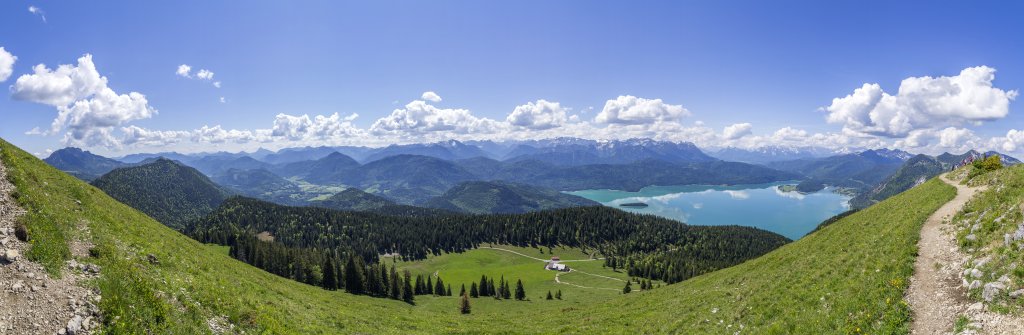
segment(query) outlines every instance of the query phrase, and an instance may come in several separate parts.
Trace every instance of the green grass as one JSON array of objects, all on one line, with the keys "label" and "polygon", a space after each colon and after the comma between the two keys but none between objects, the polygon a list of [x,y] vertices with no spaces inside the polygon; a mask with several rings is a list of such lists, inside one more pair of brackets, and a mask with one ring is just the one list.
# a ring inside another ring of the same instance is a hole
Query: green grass
[{"label": "green grass", "polygon": [[[567,288],[550,283],[551,272],[542,272],[538,263],[487,250],[445,255],[403,265],[422,273],[440,272],[456,291],[461,280],[478,279],[483,268],[507,279],[523,278],[531,302],[473,300],[473,314],[458,315],[456,297],[417,297],[417,305],[328,291],[280,278],[227,257],[221,249],[202,245],[119,203],[94,188],[51,167],[2,140],[0,156],[19,191],[17,199],[29,213],[23,219],[30,231],[32,242],[29,257],[40,262],[55,274],[71,255],[66,243],[78,237],[95,243],[97,258],[79,258],[102,266],[101,278],[94,283],[102,292],[101,308],[105,316],[104,334],[163,333],[188,334],[208,332],[205,320],[221,314],[248,333],[293,334],[354,333],[391,334],[537,333],[556,334],[629,333],[731,334],[737,331],[748,334],[906,333],[910,313],[902,298],[911,273],[920,226],[927,216],[953,196],[954,188],[934,180],[850,216],[760,258],[659,289],[625,295]],[[565,301],[541,301],[549,286],[562,288]],[[600,268],[599,261],[577,264],[586,272],[620,275]],[[566,280],[597,281],[573,273],[564,275]],[[556,251],[563,259],[576,258],[569,249]],[[146,254],[154,254],[161,262],[154,265],[146,261]],[[75,228],[81,222],[90,228],[87,236]]]},{"label": "green grass", "polygon": [[918,187],[851,215],[834,224],[757,259],[680,283],[627,298],[622,297],[597,304],[593,307],[562,314],[559,318],[586,321],[555,328],[560,331],[595,333],[610,330],[641,333],[673,333],[730,334],[741,329],[747,334],[894,334],[907,332],[910,314],[903,296],[912,272],[921,225],[930,214],[955,195],[954,188],[937,180],[932,180]]},{"label": "green grass", "polygon": [[[523,309],[559,309],[569,307],[579,308],[620,296],[625,280],[630,279],[622,270],[616,272],[602,266],[603,260],[591,260],[591,256],[578,249],[558,247],[549,252],[547,248],[541,249],[499,245],[492,247],[513,251],[536,258],[547,259],[556,254],[572,268],[588,273],[574,272],[561,274],[561,281],[593,288],[584,288],[555,282],[556,271],[544,270],[544,262],[506,251],[480,248],[461,253],[432,256],[425,260],[396,263],[399,270],[408,270],[415,275],[430,275],[437,273],[453,290],[456,296],[464,283],[468,291],[473,283],[479,283],[481,275],[486,275],[497,283],[502,276],[510,282],[510,288],[514,289],[515,281],[522,280],[529,302],[501,301],[490,298],[472,299],[474,313],[530,312]],[[443,313],[451,309],[454,304],[454,298],[418,297],[420,307]],[[545,301],[547,291],[554,293],[559,290],[563,292],[563,301]],[[383,257],[384,262],[390,265],[391,258]],[[610,277],[618,280],[599,277],[594,275]]]},{"label": "green grass", "polygon": [[[1014,241],[1009,245],[1005,244],[1004,237],[1007,233],[1012,236],[1024,220],[1024,166],[1014,166],[981,174],[973,172],[978,170],[969,166],[974,177],[963,181],[970,186],[986,186],[987,190],[976,195],[951,221],[957,229],[957,240],[963,252],[970,256],[971,260],[965,267],[977,267],[984,274],[979,279],[983,283],[993,282],[1005,275],[1010,279],[1007,289],[987,305],[994,311],[1019,315],[1024,314],[1024,303],[1017,299],[1011,299],[1005,293],[1024,288],[1024,270],[1021,266],[1024,259],[1024,241]],[[970,297],[976,301],[982,301],[982,288],[970,291]],[[983,265],[978,266],[980,259],[988,259]]]}]

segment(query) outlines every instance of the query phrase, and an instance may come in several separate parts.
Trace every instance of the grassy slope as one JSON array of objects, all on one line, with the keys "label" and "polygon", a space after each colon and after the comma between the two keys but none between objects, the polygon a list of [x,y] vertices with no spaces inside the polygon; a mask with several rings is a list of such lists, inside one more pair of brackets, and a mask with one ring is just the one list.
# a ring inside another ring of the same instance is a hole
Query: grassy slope
[{"label": "grassy slope", "polygon": [[730,268],[704,275],[664,289],[641,294],[641,299],[607,302],[585,312],[603,316],[586,325],[593,330],[622,326],[642,329],[647,332],[714,333],[731,333],[743,327],[743,333],[770,334],[868,333],[873,334],[905,333],[910,313],[902,297],[912,271],[921,224],[935,210],[954,196],[954,188],[936,179],[862,211],[762,257]]},{"label": "grassy slope", "polygon": [[[557,272],[543,269],[543,262],[505,251],[488,249],[477,249],[459,254],[445,254],[418,261],[396,263],[399,269],[406,269],[415,274],[429,275],[436,272],[458,294],[463,283],[469,291],[472,282],[479,283],[481,275],[486,275],[497,283],[501,275],[510,282],[510,288],[515,290],[515,280],[522,280],[529,302],[507,301],[497,301],[491,298],[472,299],[473,313],[506,313],[513,312],[523,314],[525,309],[538,309],[556,310],[570,307],[579,308],[618,297],[625,282],[582,274],[578,272],[561,274],[561,279],[569,283],[602,289],[588,289],[555,283],[554,279]],[[602,268],[603,260],[565,262],[572,268],[582,270],[588,273],[626,280],[629,276],[625,272]],[[450,298],[420,297],[418,303],[421,308],[441,313],[448,312],[454,306]],[[539,249],[501,245],[493,247],[515,251],[535,258],[547,259],[551,257],[545,248],[542,254]],[[578,249],[556,248],[553,252],[564,260],[586,260],[590,258]],[[553,293],[562,289],[564,301],[545,301],[548,290]],[[387,263],[391,262],[390,258],[384,258]],[[635,290],[640,287],[634,284]]]},{"label": "grassy slope", "polygon": [[[995,311],[1020,315],[1024,313],[1024,302],[1018,299],[1011,299],[1004,293],[1024,288],[1024,267],[1019,266],[1024,257],[1024,241],[1016,240],[1007,245],[1003,237],[1007,234],[1014,235],[1024,220],[1024,165],[1018,165],[983,174],[966,182],[973,186],[987,185],[988,189],[978,195],[971,201],[951,221],[957,229],[957,239],[962,251],[973,259],[967,266],[979,269],[984,274],[978,279],[985,283],[994,282],[1004,275],[1010,278],[1009,287],[995,298],[988,306]],[[982,301],[982,287],[970,291],[972,300]],[[982,265],[976,260],[990,259]],[[973,239],[968,239],[968,235],[974,235]]]},{"label": "grassy slope", "polygon": [[[225,315],[236,324],[252,331],[272,333],[615,333],[732,333],[742,327],[744,333],[897,333],[905,330],[909,313],[901,298],[911,274],[919,228],[926,217],[953,196],[954,188],[934,180],[853,215],[756,260],[652,291],[616,296],[585,306],[563,306],[529,302],[513,308],[488,308],[481,304],[470,316],[456,315],[454,298],[419,298],[418,306],[327,291],[282,279],[229,258],[223,251],[199,244],[103,194],[98,190],[59,171],[1,140],[1,156],[19,192],[18,200],[29,212],[25,219],[34,240],[29,256],[56,270],[69,256],[65,241],[75,234],[74,224],[85,219],[101,257],[93,260],[103,266],[102,277],[97,284],[104,294],[101,307],[108,318],[107,330],[113,333],[145,333],[146,328],[157,333],[193,333],[205,331],[205,320],[212,315]],[[160,259],[160,265],[150,265],[144,257],[151,252]],[[531,299],[541,293],[528,287]]]}]

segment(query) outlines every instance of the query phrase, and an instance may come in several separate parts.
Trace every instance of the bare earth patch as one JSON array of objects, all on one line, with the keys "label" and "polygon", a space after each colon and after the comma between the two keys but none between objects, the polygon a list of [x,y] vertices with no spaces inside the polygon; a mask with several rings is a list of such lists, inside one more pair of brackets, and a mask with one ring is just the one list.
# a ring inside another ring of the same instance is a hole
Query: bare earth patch
[{"label": "bare earth patch", "polygon": [[987,311],[982,303],[971,303],[960,277],[967,257],[960,251],[956,241],[954,228],[950,225],[950,220],[973,196],[984,188],[972,188],[949,179],[944,173],[940,178],[945,182],[957,188],[957,194],[955,198],[943,206],[927,219],[921,231],[921,238],[918,244],[918,256],[915,262],[915,271],[910,283],[906,298],[913,312],[911,334],[954,334],[954,324],[958,317],[963,316],[970,320],[970,325],[961,333],[968,334],[1021,334],[1024,330],[1024,324],[1020,319]]},{"label": "bare earth patch", "polygon": [[[71,260],[60,279],[50,277],[41,265],[30,261],[25,257],[29,245],[15,237],[15,227],[18,219],[24,212],[10,196],[15,187],[7,180],[6,169],[0,161],[0,245],[0,319],[0,334],[88,334],[100,324],[97,303],[101,299],[98,293],[82,285],[85,281],[98,275],[100,269],[94,265],[80,264]],[[76,254],[87,252],[89,246],[83,236],[78,236],[72,247]]]}]

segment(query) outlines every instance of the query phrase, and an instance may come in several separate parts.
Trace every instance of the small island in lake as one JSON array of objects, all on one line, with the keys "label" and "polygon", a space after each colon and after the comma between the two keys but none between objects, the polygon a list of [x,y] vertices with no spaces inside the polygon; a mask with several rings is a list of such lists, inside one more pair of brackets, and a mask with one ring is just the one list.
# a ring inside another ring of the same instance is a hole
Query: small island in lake
[{"label": "small island in lake", "polygon": [[640,202],[633,202],[629,203],[624,203],[619,205],[619,206],[624,207],[635,207],[639,208],[648,207],[648,204]]}]

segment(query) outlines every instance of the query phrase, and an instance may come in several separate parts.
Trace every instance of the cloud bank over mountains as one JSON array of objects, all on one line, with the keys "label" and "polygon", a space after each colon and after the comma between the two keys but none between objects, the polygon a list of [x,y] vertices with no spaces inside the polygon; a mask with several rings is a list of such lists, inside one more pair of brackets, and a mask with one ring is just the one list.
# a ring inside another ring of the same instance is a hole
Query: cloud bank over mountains
[{"label": "cloud bank over mountains", "polygon": [[[397,143],[428,142],[448,140],[526,140],[568,136],[592,139],[621,139],[641,137],[659,140],[692,142],[703,147],[813,146],[835,149],[892,147],[919,152],[960,151],[972,148],[1016,152],[1024,149],[1024,130],[1009,129],[1005,135],[984,139],[969,128],[1006,118],[1019,91],[994,87],[996,69],[985,66],[966,68],[954,76],[905,78],[894,93],[889,93],[878,84],[866,83],[846,96],[833,98],[830,105],[821,107],[825,115],[823,123],[842,126],[839,131],[814,133],[791,126],[756,134],[757,125],[741,120],[718,131],[693,118],[695,114],[676,101],[629,95],[610,97],[593,117],[587,117],[556,101],[540,99],[512,107],[504,119],[482,117],[465,108],[449,107],[437,92],[428,91],[363,128],[354,124],[359,114],[316,115],[279,113],[262,129],[232,129],[218,125],[208,125],[188,130],[159,130],[140,127],[134,121],[158,117],[158,110],[139,92],[117,93],[108,87],[108,79],[101,74],[87,53],[74,64],[60,65],[52,69],[43,64],[34,66],[31,73],[21,75],[9,88],[12,99],[53,106],[58,113],[48,129],[35,128],[27,133],[44,136],[62,135],[62,145],[100,148],[112,152],[130,152],[160,150],[196,151],[274,148],[309,145],[356,145],[379,146]],[[204,69],[194,72],[191,66],[182,63],[175,72],[179,77],[210,82],[220,88],[220,82],[213,82],[214,72]],[[12,75],[12,65],[17,58],[0,47],[0,82]]]}]

